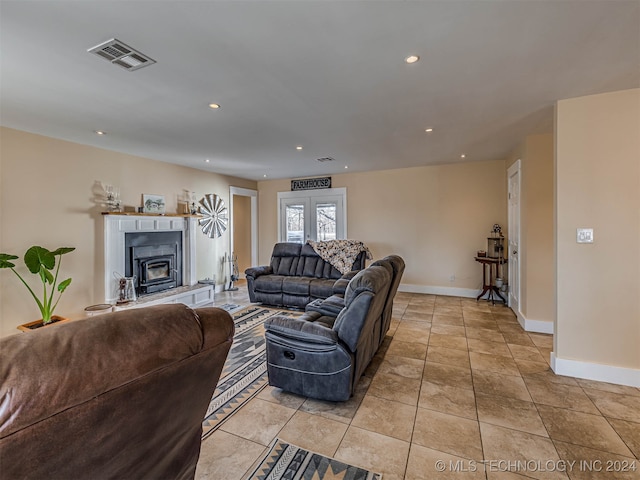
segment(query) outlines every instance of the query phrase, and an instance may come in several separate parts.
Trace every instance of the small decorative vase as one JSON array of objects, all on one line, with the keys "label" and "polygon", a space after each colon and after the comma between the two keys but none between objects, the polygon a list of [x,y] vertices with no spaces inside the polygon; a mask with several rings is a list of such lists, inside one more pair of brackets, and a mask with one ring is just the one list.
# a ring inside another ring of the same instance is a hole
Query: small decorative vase
[{"label": "small decorative vase", "polygon": [[27,332],[35,330],[39,328],[57,324],[62,323],[68,322],[70,319],[61,316],[53,315],[52,317],[52,321],[46,324],[42,324],[42,319],[20,325],[16,328],[24,332]]},{"label": "small decorative vase", "polygon": [[502,278],[499,277],[495,279],[495,285],[498,289],[502,288],[503,284],[503,282]]}]

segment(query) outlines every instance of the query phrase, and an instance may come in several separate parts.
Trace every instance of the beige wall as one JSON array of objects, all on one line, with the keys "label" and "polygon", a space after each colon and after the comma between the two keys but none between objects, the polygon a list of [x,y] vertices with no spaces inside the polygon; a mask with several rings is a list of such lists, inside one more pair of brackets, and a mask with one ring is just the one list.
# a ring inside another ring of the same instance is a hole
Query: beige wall
[{"label": "beige wall", "polygon": [[[256,182],[220,175],[41,136],[2,127],[0,131],[0,169],[2,173],[0,197],[0,251],[20,255],[30,246],[36,244],[52,249],[62,246],[74,246],[77,250],[63,258],[61,274],[72,277],[73,282],[63,296],[55,313],[75,318],[81,315],[84,307],[104,301],[102,219],[100,202],[101,182],[119,186],[124,204],[132,208],[141,205],[141,193],[164,194],[167,204],[167,213],[175,212],[184,190],[195,191],[199,199],[205,193],[217,193],[229,204],[229,185],[256,189]],[[16,325],[37,319],[39,311],[24,287],[10,271],[4,269],[0,274],[0,335],[14,334]],[[221,266],[220,259],[229,248],[229,234],[217,239],[210,239],[203,235],[197,235],[197,278],[210,277]],[[21,269],[26,270],[20,259]],[[220,271],[215,274],[222,279]]]},{"label": "beige wall", "polygon": [[239,276],[244,278],[244,271],[251,266],[251,197],[238,195],[234,195],[233,204],[233,226],[234,232],[233,241],[234,239],[233,251],[237,257]]},{"label": "beige wall", "polygon": [[[554,350],[557,358],[636,369],[640,367],[640,89],[611,93],[558,101],[556,113],[556,206],[557,228],[556,232],[557,266],[557,318]],[[594,244],[576,244],[576,228],[594,228]]]},{"label": "beige wall", "polygon": [[[392,253],[401,255],[407,264],[402,282],[405,289],[422,292],[434,287],[453,288],[452,293],[470,294],[469,289],[479,289],[482,283],[481,266],[473,260],[477,250],[487,248],[487,237],[495,222],[506,227],[506,173],[504,160],[332,175],[332,187],[347,187],[348,238],[363,240],[368,245],[376,259]],[[290,190],[290,180],[258,181],[260,221],[260,264],[268,264],[274,243],[278,241],[277,222],[277,192]],[[453,274],[456,280],[450,281]]]},{"label": "beige wall", "polygon": [[510,156],[506,163],[508,169],[517,159],[521,159],[520,226],[521,226],[519,251],[520,255],[520,314],[527,320],[553,322],[555,318],[554,211],[553,199],[554,175],[554,138],[552,134],[529,135]]}]

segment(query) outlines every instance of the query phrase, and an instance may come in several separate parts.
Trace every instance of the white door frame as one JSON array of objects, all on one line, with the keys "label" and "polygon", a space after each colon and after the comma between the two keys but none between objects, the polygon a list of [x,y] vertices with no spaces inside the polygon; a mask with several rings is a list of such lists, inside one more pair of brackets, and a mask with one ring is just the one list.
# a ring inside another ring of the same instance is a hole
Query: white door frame
[{"label": "white door frame", "polygon": [[258,265],[258,192],[255,190],[238,187],[230,186],[229,216],[230,228],[230,251],[233,252],[234,238],[233,211],[234,205],[234,195],[247,196],[251,198],[251,265],[254,266]]},{"label": "white door frame", "polygon": [[[523,316],[520,312],[521,292],[521,274],[520,251],[513,252],[511,247],[512,233],[516,229],[517,245],[518,250],[520,249],[521,237],[521,201],[522,197],[521,188],[522,181],[521,160],[517,159],[508,169],[507,174],[507,178],[508,186],[507,190],[508,194],[507,202],[508,206],[508,232],[509,236],[507,248],[508,255],[508,259],[512,259],[516,254],[517,268],[511,268],[512,260],[509,260],[509,293],[508,297],[509,305],[517,316],[519,319]],[[510,197],[511,193],[511,176],[518,174],[517,180],[518,186],[518,197],[517,210],[513,208]],[[512,297],[514,285],[512,279],[515,274],[516,278],[516,285],[515,298],[518,304],[512,306]],[[517,228],[512,223],[517,223]],[[514,217],[517,221],[513,222]]]},{"label": "white door frame", "polygon": [[311,199],[312,197],[341,196],[343,204],[342,226],[342,230],[344,233],[344,238],[348,238],[347,227],[347,191],[346,187],[335,188],[299,191],[277,192],[278,212],[278,241],[283,243],[282,234],[282,225],[281,200],[299,198]]}]

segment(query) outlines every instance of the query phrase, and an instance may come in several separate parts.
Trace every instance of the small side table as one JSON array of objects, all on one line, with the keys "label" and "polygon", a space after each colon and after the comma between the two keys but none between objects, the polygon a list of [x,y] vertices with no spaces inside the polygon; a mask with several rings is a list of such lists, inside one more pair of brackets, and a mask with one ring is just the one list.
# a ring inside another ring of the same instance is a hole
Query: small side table
[{"label": "small side table", "polygon": [[496,296],[500,298],[506,306],[507,302],[506,300],[500,293],[499,288],[494,285],[495,278],[498,276],[498,271],[499,265],[505,264],[505,260],[500,258],[484,257],[477,257],[476,255],[475,260],[482,264],[483,272],[483,290],[477,298],[477,301],[481,299],[488,291],[489,295],[486,300],[489,300],[495,305]]}]

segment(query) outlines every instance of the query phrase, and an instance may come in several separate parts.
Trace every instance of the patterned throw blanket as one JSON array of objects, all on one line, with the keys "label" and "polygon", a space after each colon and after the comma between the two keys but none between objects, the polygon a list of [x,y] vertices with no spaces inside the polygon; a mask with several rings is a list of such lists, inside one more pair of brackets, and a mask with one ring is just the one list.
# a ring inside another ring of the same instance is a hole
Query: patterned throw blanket
[{"label": "patterned throw blanket", "polygon": [[355,240],[333,240],[316,242],[308,239],[307,243],[311,245],[314,250],[321,258],[329,263],[341,273],[345,274],[352,270],[353,263],[360,252],[366,252],[366,257],[369,261],[373,258],[371,253],[368,248],[363,242]]}]

